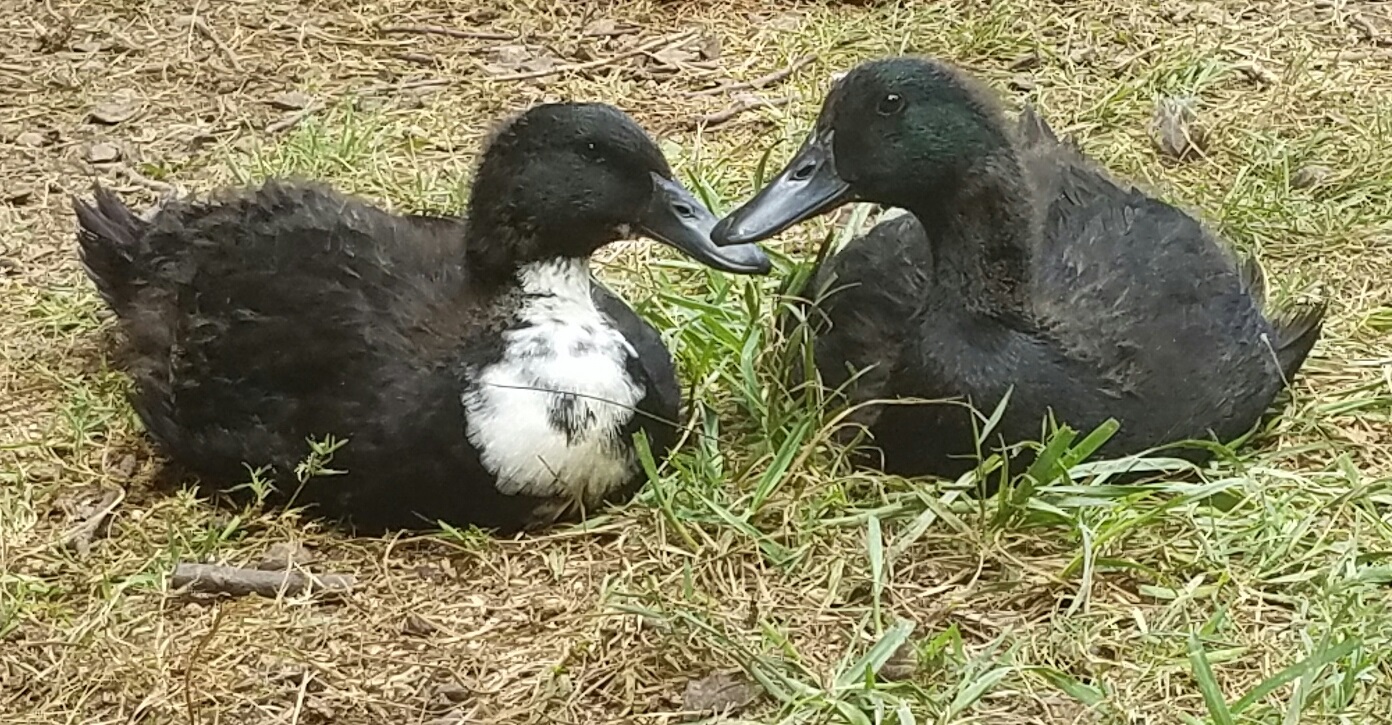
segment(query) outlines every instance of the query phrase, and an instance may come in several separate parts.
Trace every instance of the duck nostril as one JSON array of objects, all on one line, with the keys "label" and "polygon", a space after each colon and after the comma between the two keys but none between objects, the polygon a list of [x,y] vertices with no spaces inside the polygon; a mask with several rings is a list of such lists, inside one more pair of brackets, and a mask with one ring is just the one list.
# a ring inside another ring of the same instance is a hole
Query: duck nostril
[{"label": "duck nostril", "polygon": [[689,205],[682,203],[676,203],[673,208],[679,216],[686,217],[691,217],[695,215],[694,209]]},{"label": "duck nostril", "polygon": [[791,178],[796,181],[804,181],[810,178],[816,170],[817,166],[816,162],[808,162],[796,169]]}]

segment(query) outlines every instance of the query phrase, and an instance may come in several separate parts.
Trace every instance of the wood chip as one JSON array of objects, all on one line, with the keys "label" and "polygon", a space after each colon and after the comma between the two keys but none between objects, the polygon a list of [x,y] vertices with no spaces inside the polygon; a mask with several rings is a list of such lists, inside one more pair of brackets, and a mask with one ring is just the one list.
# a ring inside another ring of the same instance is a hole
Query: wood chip
[{"label": "wood chip", "polygon": [[354,576],[346,574],[332,574],[310,575],[295,571],[274,572],[217,565],[186,563],[179,563],[171,576],[171,587],[178,589],[188,587],[190,591],[205,593],[220,593],[238,596],[253,594],[273,598],[283,593],[287,596],[296,596],[312,589],[331,594],[341,595],[350,593],[356,581]]}]

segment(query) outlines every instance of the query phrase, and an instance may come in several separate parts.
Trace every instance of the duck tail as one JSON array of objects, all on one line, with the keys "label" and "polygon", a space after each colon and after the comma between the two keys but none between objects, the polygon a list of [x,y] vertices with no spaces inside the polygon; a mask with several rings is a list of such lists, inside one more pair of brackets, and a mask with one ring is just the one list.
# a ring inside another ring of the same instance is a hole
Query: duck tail
[{"label": "duck tail", "polygon": [[1032,104],[1026,104],[1022,109],[1018,118],[1018,132],[1020,136],[1027,144],[1034,145],[1040,144],[1055,145],[1060,145],[1060,141],[1056,134],[1048,124],[1035,110]]},{"label": "duck tail", "polygon": [[1271,318],[1276,334],[1275,352],[1279,366],[1286,381],[1292,381],[1303,364],[1321,334],[1327,306],[1324,302],[1309,304],[1303,304],[1286,309],[1276,311]]},{"label": "duck tail", "polygon": [[80,258],[87,274],[108,306],[118,313],[125,309],[135,291],[134,279],[137,250],[148,223],[140,219],[111,191],[97,184],[93,191],[95,205],[74,196],[73,206],[78,222],[77,238]]},{"label": "duck tail", "polygon": [[[1321,334],[1327,305],[1321,302],[1295,305],[1291,307],[1272,310],[1267,315],[1275,332],[1274,351],[1284,379],[1289,383],[1300,369]],[[1239,277],[1243,288],[1263,309],[1267,306],[1265,274],[1254,256],[1245,256],[1238,262]]]}]

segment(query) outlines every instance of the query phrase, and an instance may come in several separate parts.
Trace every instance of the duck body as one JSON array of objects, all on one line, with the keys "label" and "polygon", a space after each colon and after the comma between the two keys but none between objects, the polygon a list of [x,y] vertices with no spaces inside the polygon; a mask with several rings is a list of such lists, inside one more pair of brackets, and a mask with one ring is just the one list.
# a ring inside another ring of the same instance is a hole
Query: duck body
[{"label": "duck body", "polygon": [[[870,406],[855,419],[869,429],[883,469],[903,475],[959,476],[976,466],[979,430],[1008,392],[1008,403],[982,453],[1009,447],[1017,472],[1032,456],[1014,443],[1046,437],[1046,417],[1086,432],[1113,417],[1121,427],[1097,454],[1113,458],[1191,439],[1233,440],[1250,431],[1302,364],[1319,334],[1324,306],[1267,312],[1261,271],[1252,260],[1240,261],[1197,221],[1177,208],[1114,181],[1027,109],[1011,129],[976,87],[953,70],[928,61],[895,59],[843,81],[864,86],[834,90],[828,106],[855,94],[860,105],[882,110],[885,96],[958,104],[963,111],[919,125],[991,126],[965,140],[966,155],[934,149],[896,148],[897,161],[863,150],[874,138],[842,129],[891,126],[896,113],[842,126],[841,107],[825,111],[819,132],[834,138],[833,167],[858,198],[909,208],[910,213],[881,222],[822,265],[808,289],[826,291],[808,318],[825,323],[815,340],[815,357],[824,385],[845,390],[852,403],[905,397],[957,403]],[[746,242],[758,236],[739,228],[746,219],[773,229],[758,197],[717,226],[715,238]],[[925,174],[929,182],[903,191],[908,161],[925,158],[949,169]],[[807,174],[810,143],[786,171]],[[1199,462],[1209,455],[1205,448],[1170,452]],[[846,157],[859,151],[871,157],[866,169]],[[791,176],[779,176],[770,187],[794,182]],[[890,127],[888,136],[903,139],[905,131]]]},{"label": "duck body", "polygon": [[[536,528],[630,499],[646,480],[634,452],[633,434],[645,432],[656,457],[671,450],[681,401],[673,361],[656,330],[590,275],[586,254],[535,254],[524,260],[496,244],[520,231],[509,227],[482,228],[461,218],[392,214],[318,184],[274,182],[205,203],[175,202],[145,222],[100,188],[94,205],[77,203],[83,261],[123,332],[134,408],[153,439],[170,458],[224,492],[251,479],[250,470],[266,467],[278,501],[312,505],[318,515],[347,520],[364,531],[472,525],[502,531]],[[324,466],[335,471],[303,480],[296,473],[311,452],[309,441],[331,437],[344,443]]]}]

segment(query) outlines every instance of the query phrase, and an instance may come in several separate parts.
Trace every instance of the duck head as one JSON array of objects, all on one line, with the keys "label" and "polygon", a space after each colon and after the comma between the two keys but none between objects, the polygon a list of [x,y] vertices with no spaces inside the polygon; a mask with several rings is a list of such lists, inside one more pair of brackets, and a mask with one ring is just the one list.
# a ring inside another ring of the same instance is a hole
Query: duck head
[{"label": "duck head", "polygon": [[501,126],[488,143],[475,178],[469,207],[470,251],[476,265],[501,270],[543,259],[558,257],[586,257],[610,242],[640,234],[661,242],[714,269],[741,274],[767,274],[772,266],[766,255],[754,245],[716,246],[709,236],[718,219],[677,180],[656,143],[626,114],[610,105],[593,103],[556,103],[534,106]]},{"label": "duck head", "polygon": [[897,57],[867,62],[853,69],[833,87],[825,99],[816,124],[791,161],[750,200],[723,218],[711,234],[718,245],[741,245],[766,239],[797,223],[855,201],[868,201],[915,210],[927,199],[951,190],[977,159],[1009,143],[991,96],[978,88],[975,82],[950,66],[927,58]]}]

